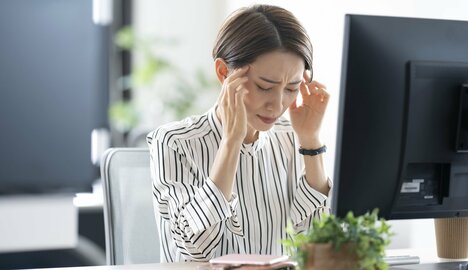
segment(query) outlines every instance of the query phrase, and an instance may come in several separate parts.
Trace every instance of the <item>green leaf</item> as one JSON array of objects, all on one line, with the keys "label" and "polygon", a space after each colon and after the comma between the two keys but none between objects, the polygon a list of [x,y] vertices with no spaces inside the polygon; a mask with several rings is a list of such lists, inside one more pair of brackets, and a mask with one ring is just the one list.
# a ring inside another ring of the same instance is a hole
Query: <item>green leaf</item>
[{"label": "green leaf", "polygon": [[158,59],[153,57],[148,57],[145,63],[140,66],[136,67],[132,75],[132,82],[134,82],[135,86],[139,87],[144,86],[150,84],[157,74],[169,66],[168,62],[162,59]]},{"label": "green leaf", "polygon": [[129,131],[131,129],[138,123],[139,117],[132,102],[120,101],[120,102],[116,102],[112,104],[109,108],[109,117],[111,122],[114,127],[123,132]]},{"label": "green leaf", "polygon": [[339,218],[333,215],[323,215],[320,220],[318,219],[313,220],[310,228],[306,232],[298,234],[294,232],[292,225],[288,224],[286,231],[289,238],[283,242],[288,251],[293,252],[289,254],[298,261],[300,267],[303,267],[307,254],[300,248],[306,243],[331,243],[338,251],[342,245],[352,243],[356,247],[355,251],[358,259],[359,268],[364,270],[379,269],[388,269],[383,259],[385,247],[390,242],[389,239],[392,234],[389,226],[384,219],[378,219],[378,210],[374,209],[371,213],[367,213],[360,216],[355,216],[351,211],[343,218]]},{"label": "green leaf", "polygon": [[129,26],[125,26],[120,29],[116,34],[114,39],[114,43],[119,47],[123,49],[129,50],[133,48],[135,43],[135,35],[133,29]]}]

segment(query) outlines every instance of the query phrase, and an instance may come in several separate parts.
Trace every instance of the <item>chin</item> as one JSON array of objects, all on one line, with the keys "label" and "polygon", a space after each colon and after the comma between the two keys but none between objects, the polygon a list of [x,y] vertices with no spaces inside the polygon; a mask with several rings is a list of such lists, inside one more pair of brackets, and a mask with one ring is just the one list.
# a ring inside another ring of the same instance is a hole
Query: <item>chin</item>
[{"label": "chin", "polygon": [[277,120],[276,121],[272,123],[268,123],[263,121],[256,115],[249,117],[248,121],[248,125],[253,129],[257,131],[267,131],[271,129],[275,124]]},{"label": "chin", "polygon": [[270,124],[262,123],[254,123],[256,124],[252,125],[253,128],[258,131],[267,131],[271,129],[274,125],[275,123]]}]

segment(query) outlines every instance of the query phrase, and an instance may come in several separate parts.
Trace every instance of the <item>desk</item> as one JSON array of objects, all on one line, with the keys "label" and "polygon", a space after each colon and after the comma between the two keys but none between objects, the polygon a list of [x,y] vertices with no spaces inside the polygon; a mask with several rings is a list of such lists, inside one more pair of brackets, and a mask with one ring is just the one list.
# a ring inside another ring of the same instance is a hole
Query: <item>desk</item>
[{"label": "desk", "polygon": [[400,249],[392,249],[386,250],[386,256],[405,256],[403,255],[418,256],[420,259],[420,264],[435,263],[452,262],[463,261],[467,261],[467,259],[449,259],[439,258],[437,255],[437,251],[436,247],[431,247],[433,248],[422,248]]},{"label": "desk", "polygon": [[[207,263],[203,262],[199,263],[197,262],[190,262],[186,263],[166,263],[144,264],[125,265],[107,266],[99,266],[79,267],[57,268],[50,268],[50,270],[60,270],[58,269],[67,270],[168,270],[166,269],[175,270],[196,270],[198,266],[205,264]],[[39,270],[44,270],[43,268]]]},{"label": "desk", "polygon": [[[144,264],[125,265],[109,266],[96,266],[82,267],[60,268],[50,268],[49,270],[103,270],[168,270],[166,269],[175,270],[197,270],[198,266],[200,266],[207,263],[188,262],[190,263],[166,263]],[[422,264],[417,264],[415,265],[408,265],[410,268],[406,268],[406,266],[400,266],[392,267],[389,269],[403,270],[407,269],[409,270],[413,269],[422,270],[429,270],[427,269],[421,268]],[[428,268],[431,269],[439,270],[446,269],[458,269],[457,264],[455,264],[455,268],[437,268],[437,266],[431,266],[434,268]],[[37,269],[40,270],[45,270],[43,269]],[[411,267],[416,267],[412,269]]]},{"label": "desk", "polygon": [[93,186],[93,193],[87,194],[78,194],[76,198],[71,194],[52,194],[18,195],[8,195],[0,196],[0,253],[23,252],[75,248],[79,243],[80,239],[78,235],[78,210],[83,211],[102,210],[102,188],[99,182]]},{"label": "desk", "polygon": [[48,194],[42,194],[40,195],[10,195],[0,196],[0,253],[17,252],[39,250],[43,250],[71,248],[77,245],[78,239],[77,219],[78,213],[72,202],[72,195]]},{"label": "desk", "polygon": [[102,212],[102,189],[88,195],[77,198],[72,194],[53,194],[7,195],[0,196],[0,269],[33,268],[64,267],[91,265],[105,265],[104,236],[104,220]]},{"label": "desk", "polygon": [[[418,256],[420,259],[420,264],[403,265],[395,266],[390,267],[389,270],[445,270],[449,269],[458,270],[460,262],[466,263],[467,259],[459,259],[461,260],[453,259],[445,259],[437,257],[437,251],[435,246],[431,248],[423,248],[401,249],[394,249],[386,250],[386,255],[389,256],[405,256],[403,255]],[[446,264],[433,265],[439,263],[453,263],[449,265]],[[424,265],[426,264],[434,264],[432,265]]]}]

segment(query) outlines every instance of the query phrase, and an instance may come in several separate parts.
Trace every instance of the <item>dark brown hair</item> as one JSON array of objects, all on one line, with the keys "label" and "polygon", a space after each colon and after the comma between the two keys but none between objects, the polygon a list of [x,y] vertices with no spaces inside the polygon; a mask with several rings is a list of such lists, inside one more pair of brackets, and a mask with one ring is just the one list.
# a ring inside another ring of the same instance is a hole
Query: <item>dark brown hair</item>
[{"label": "dark brown hair", "polygon": [[312,45],[308,36],[305,30],[294,15],[290,12],[280,7],[268,5],[256,5],[239,9],[230,15],[223,24],[218,34],[212,53],[213,59],[220,58],[226,62],[229,68],[238,68],[254,62],[258,56],[276,50],[283,50],[294,53],[304,59],[306,70],[310,70],[312,75]]}]

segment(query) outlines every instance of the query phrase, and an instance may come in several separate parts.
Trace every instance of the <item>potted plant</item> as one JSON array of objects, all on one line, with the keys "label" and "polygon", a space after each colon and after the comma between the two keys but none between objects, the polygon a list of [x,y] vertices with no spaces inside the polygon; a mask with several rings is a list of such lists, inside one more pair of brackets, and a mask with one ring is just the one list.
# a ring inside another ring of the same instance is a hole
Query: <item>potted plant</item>
[{"label": "potted plant", "polygon": [[360,216],[354,216],[351,211],[344,218],[340,218],[333,215],[324,215],[320,219],[313,220],[312,225],[307,232],[300,233],[296,233],[290,224],[287,230],[289,238],[282,241],[289,253],[298,263],[298,268],[312,270],[333,269],[337,270],[342,269],[357,269],[362,270],[381,269],[387,269],[388,265],[383,261],[385,248],[390,242],[389,238],[392,234],[389,226],[384,219],[378,219],[378,209]]}]

